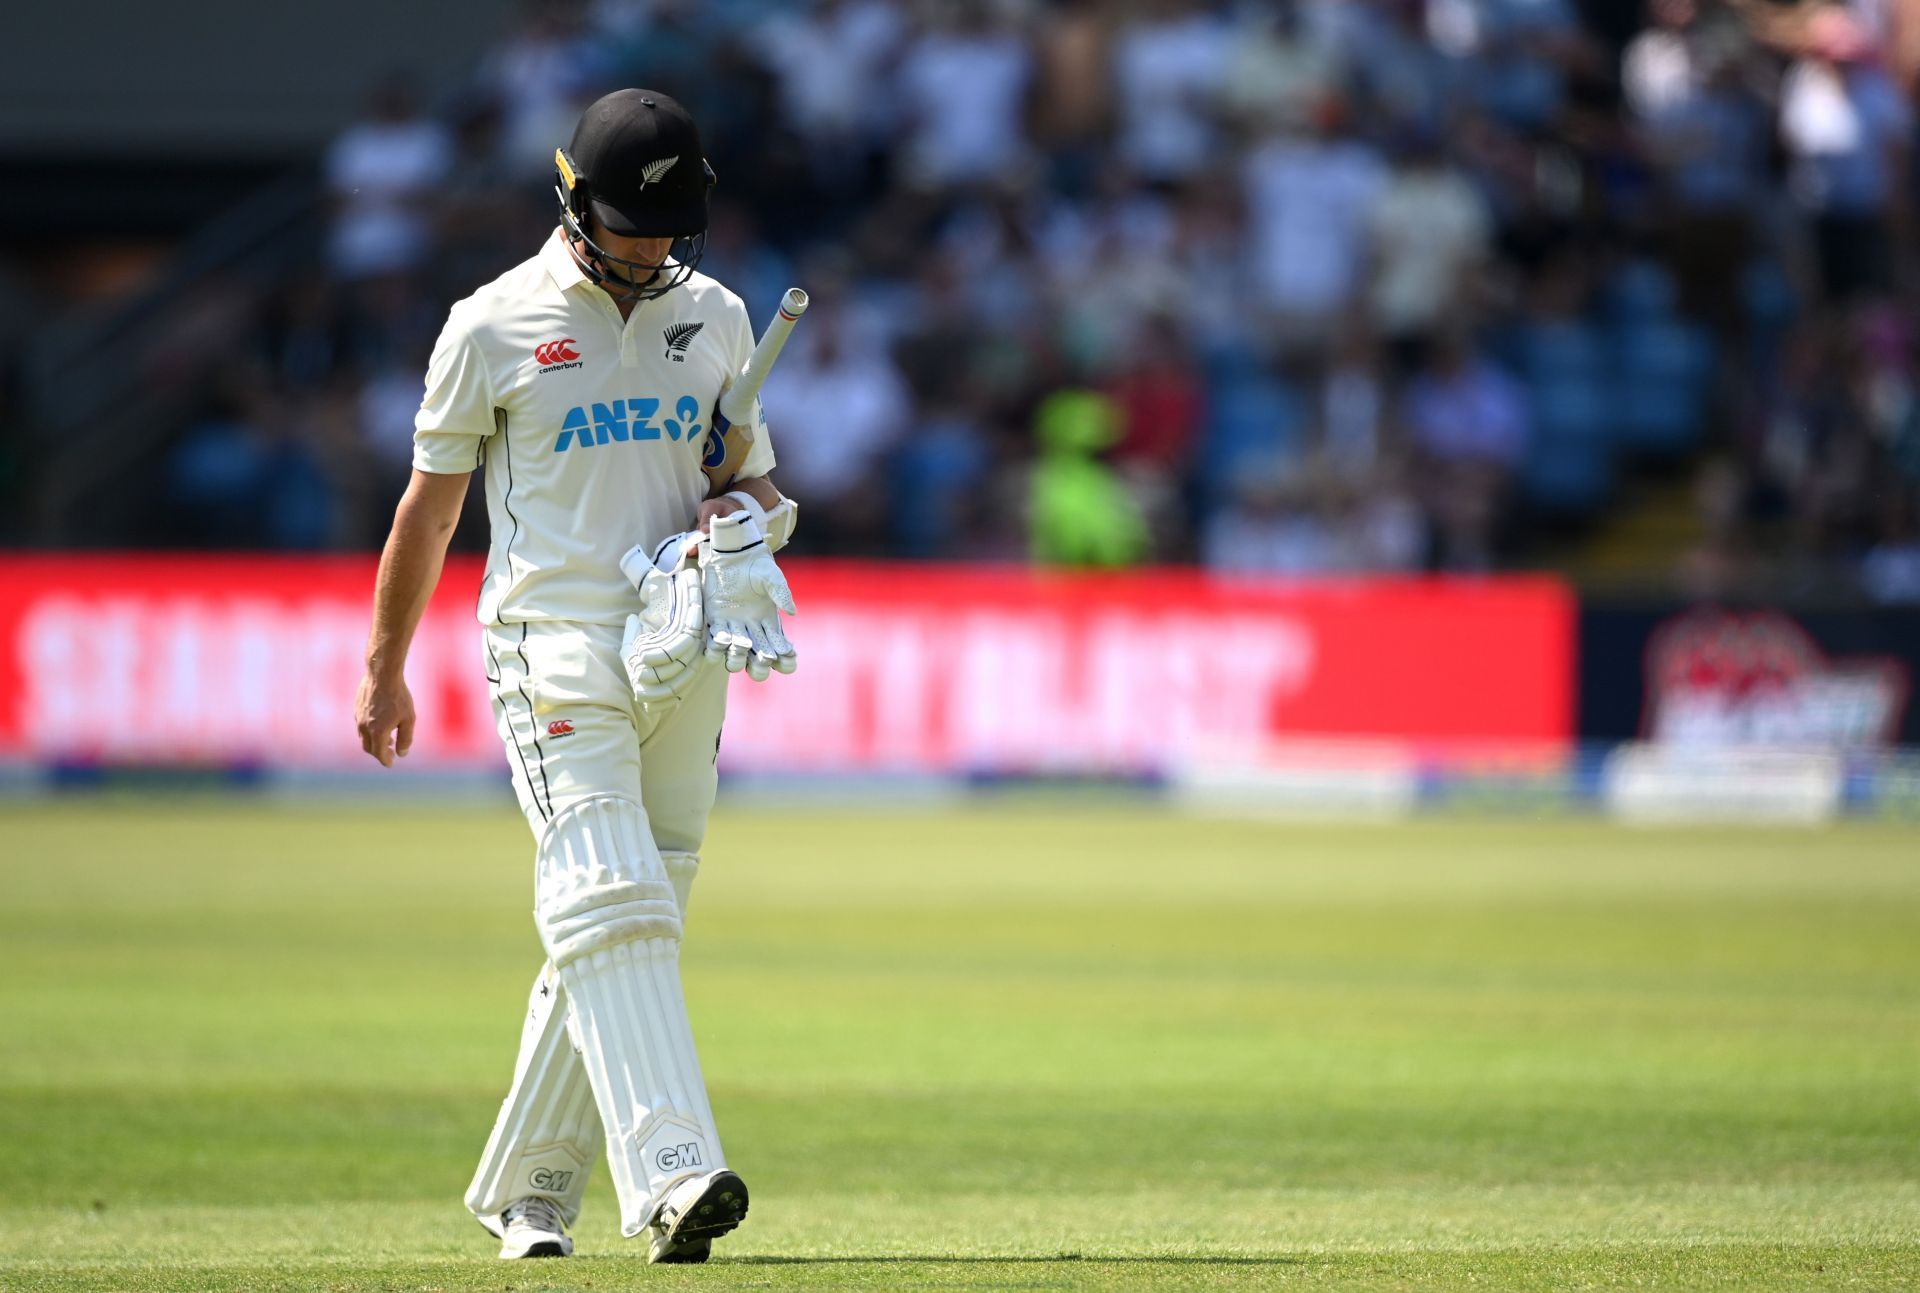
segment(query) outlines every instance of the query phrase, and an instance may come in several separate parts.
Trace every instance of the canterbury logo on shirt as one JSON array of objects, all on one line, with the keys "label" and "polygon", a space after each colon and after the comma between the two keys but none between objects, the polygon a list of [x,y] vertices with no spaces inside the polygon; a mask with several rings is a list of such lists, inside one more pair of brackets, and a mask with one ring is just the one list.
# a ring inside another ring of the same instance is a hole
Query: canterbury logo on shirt
[{"label": "canterbury logo on shirt", "polygon": [[701,405],[692,395],[682,395],[675,403],[672,416],[655,421],[663,402],[655,398],[634,397],[570,408],[564,417],[554,452],[618,442],[658,441],[664,436],[669,440],[699,443],[705,430],[699,421]]},{"label": "canterbury logo on shirt", "polygon": [[584,367],[581,356],[575,349],[575,339],[569,337],[537,345],[533,351],[535,362],[542,366],[537,370],[542,373],[563,369]]}]

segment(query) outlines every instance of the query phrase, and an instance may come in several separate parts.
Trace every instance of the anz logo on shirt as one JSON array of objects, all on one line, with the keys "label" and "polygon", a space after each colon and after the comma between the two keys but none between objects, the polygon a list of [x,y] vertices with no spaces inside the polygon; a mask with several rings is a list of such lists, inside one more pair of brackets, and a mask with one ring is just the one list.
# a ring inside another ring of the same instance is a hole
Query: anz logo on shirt
[{"label": "anz logo on shirt", "polygon": [[675,403],[672,416],[656,419],[663,401],[653,398],[633,398],[573,407],[565,414],[554,453],[618,442],[656,441],[664,437],[673,441],[700,444],[704,430],[698,421],[701,405],[693,396],[683,395]]}]

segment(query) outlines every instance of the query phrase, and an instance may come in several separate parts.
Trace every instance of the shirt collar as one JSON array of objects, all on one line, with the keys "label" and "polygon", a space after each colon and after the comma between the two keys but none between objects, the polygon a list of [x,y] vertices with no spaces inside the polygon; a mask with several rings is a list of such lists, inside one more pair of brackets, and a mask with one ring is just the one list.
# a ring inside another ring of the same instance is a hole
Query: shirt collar
[{"label": "shirt collar", "polygon": [[590,281],[569,248],[564,228],[556,227],[554,233],[541,248],[540,257],[558,287],[563,291],[576,285]]}]

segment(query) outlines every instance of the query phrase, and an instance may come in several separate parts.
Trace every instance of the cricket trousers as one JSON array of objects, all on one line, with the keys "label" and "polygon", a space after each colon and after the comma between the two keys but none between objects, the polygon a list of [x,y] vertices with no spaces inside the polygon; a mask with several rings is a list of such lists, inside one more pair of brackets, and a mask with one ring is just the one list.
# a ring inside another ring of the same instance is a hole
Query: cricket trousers
[{"label": "cricket trousers", "polygon": [[505,746],[518,802],[536,838],[558,810],[591,795],[616,794],[633,798],[645,807],[656,844],[663,853],[698,854],[718,786],[715,764],[726,699],[726,672],[717,666],[699,665],[701,675],[675,706],[644,708],[635,699],[620,655],[621,627],[549,621],[488,628],[484,633],[485,658],[497,728]]},{"label": "cricket trousers", "polygon": [[[497,727],[506,750],[517,801],[537,841],[554,815],[585,799],[613,794],[642,804],[683,918],[717,787],[715,762],[725,710],[727,673],[707,664],[686,695],[671,707],[642,707],[633,695],[620,654],[622,630],[617,626],[548,621],[486,628],[483,647]],[[512,1083],[465,1201],[477,1217],[495,1216],[516,1199],[542,1195],[556,1201],[569,1225],[577,1218],[587,1177],[604,1141],[603,1128],[559,981],[550,963],[542,968],[530,996]]]}]

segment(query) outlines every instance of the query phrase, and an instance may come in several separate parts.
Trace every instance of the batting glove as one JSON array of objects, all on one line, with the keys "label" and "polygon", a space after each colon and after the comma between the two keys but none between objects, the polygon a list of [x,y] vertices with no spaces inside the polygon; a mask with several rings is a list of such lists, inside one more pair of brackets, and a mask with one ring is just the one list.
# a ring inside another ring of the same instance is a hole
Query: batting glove
[{"label": "batting glove", "polygon": [[701,571],[691,563],[671,575],[649,567],[641,581],[642,611],[627,618],[620,652],[635,696],[645,704],[665,704],[677,701],[694,682],[706,634],[702,603]]},{"label": "batting glove", "polygon": [[774,560],[757,521],[751,515],[740,513],[713,519],[699,551],[707,625],[706,657],[723,663],[728,672],[747,672],[754,681],[764,681],[773,670],[790,675],[797,667],[796,651],[781,627],[780,614],[797,614],[787,581]]}]

